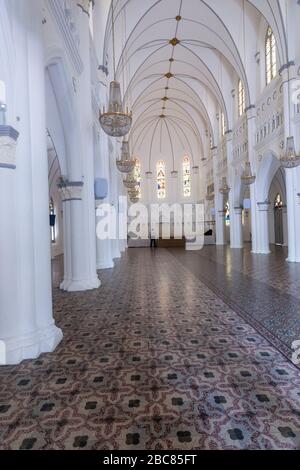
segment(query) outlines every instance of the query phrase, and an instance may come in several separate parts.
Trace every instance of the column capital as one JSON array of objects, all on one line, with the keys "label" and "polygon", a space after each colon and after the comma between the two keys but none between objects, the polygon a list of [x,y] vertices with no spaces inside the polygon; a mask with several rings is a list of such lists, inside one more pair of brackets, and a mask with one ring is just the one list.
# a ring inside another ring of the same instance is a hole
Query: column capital
[{"label": "column capital", "polygon": [[244,209],[240,206],[236,207],[234,207],[234,211],[237,215],[241,215],[243,210]]},{"label": "column capital", "polygon": [[259,211],[268,211],[270,207],[271,203],[270,201],[266,201],[262,202],[257,202],[257,204]]},{"label": "column capital", "polygon": [[62,200],[63,202],[74,201],[82,200],[82,198],[83,182],[72,182],[66,181],[59,184],[58,183],[58,187],[62,195]]},{"label": "column capital", "polygon": [[17,142],[19,134],[13,127],[5,125],[0,125],[0,168],[16,169],[16,150]]}]

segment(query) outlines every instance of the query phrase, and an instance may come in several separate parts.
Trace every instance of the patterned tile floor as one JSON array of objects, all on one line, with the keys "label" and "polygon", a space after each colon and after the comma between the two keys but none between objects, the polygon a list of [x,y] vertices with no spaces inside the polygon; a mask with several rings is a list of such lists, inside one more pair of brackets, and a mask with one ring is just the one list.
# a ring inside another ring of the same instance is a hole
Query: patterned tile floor
[{"label": "patterned tile floor", "polygon": [[[113,270],[101,272],[102,287],[94,292],[67,294],[54,289],[54,308],[57,322],[64,332],[64,340],[55,352],[13,367],[0,368],[0,449],[6,449],[222,449],[300,449],[300,371],[247,321],[229,305],[229,298],[224,299],[208,286],[213,268],[219,290],[222,276],[222,265],[212,260],[205,264],[206,257],[211,258],[213,252],[210,248],[199,255],[191,255],[179,250],[131,249]],[[203,264],[200,275],[191,259]],[[59,262],[54,270],[56,285],[59,277]],[[240,310],[242,301],[235,298],[234,305]],[[239,271],[239,279],[243,281],[248,276]],[[232,269],[226,275],[232,279]]]}]

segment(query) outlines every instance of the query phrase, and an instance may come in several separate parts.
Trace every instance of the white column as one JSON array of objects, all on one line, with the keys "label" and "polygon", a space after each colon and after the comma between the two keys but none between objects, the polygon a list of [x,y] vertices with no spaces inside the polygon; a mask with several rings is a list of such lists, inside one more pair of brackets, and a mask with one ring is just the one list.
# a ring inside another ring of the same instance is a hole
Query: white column
[{"label": "white column", "polygon": [[9,140],[4,146],[0,142],[0,206],[2,219],[0,229],[0,336],[2,354],[0,360],[5,364],[16,364],[25,359],[34,358],[45,352],[53,351],[62,338],[62,331],[55,326],[52,311],[51,286],[51,265],[49,231],[48,168],[46,141],[43,41],[41,31],[42,23],[38,20],[41,6],[40,2],[34,0],[29,4],[12,4],[13,12],[14,40],[16,53],[15,62],[16,93],[15,98],[16,106],[15,113],[19,116],[18,127],[19,136],[16,154],[12,151],[16,137],[13,131],[9,136]]},{"label": "white column", "polygon": [[[111,239],[103,240],[97,238],[96,245],[97,243],[97,269],[101,270],[104,269],[110,269],[114,267],[114,264],[112,256],[112,243]],[[102,219],[97,214],[98,207],[104,202],[102,201],[96,201],[96,225]]]},{"label": "white column", "polygon": [[[82,188],[82,202],[83,212],[81,222],[84,231],[81,249],[84,253],[85,258],[86,280],[86,289],[93,289],[98,288],[101,284],[97,274],[96,261],[96,241],[95,208],[94,183],[95,179],[94,162],[93,128],[94,116],[92,105],[92,97],[91,88],[92,84],[91,73],[90,39],[89,18],[89,0],[79,0],[77,4],[79,12],[78,15],[78,27],[80,35],[80,52],[84,67],[82,72],[78,79],[78,115],[80,118],[80,137],[79,142],[81,154],[82,168],[82,172],[84,176],[84,184]],[[74,253],[73,251],[72,263],[76,262]],[[75,206],[80,205],[75,203]]]},{"label": "white column", "polygon": [[257,248],[255,253],[262,254],[270,254],[269,233],[269,216],[270,202],[257,202],[258,212],[258,219],[259,235],[257,241]]},{"label": "white column", "polygon": [[242,216],[242,211],[243,211],[241,207],[234,207],[231,211],[230,216],[232,217],[230,218],[231,230],[230,234],[231,240],[231,248],[236,249],[242,249],[243,247],[243,237]]},{"label": "white column", "polygon": [[[258,203],[257,192],[257,184],[256,182],[250,186],[251,212],[251,227],[252,249],[252,253],[259,253],[259,237],[260,231],[257,201]],[[256,110],[254,106],[251,106],[247,111],[248,142],[248,155],[252,170],[253,173],[257,175],[257,165],[255,149],[255,139],[256,125],[255,121],[256,115]]]},{"label": "white column", "polygon": [[287,211],[287,207],[285,206],[284,205],[282,209],[283,227],[283,246],[287,247],[288,245],[288,228]]},{"label": "white column", "polygon": [[288,237],[288,257],[287,261],[292,262],[300,262],[300,210],[299,199],[298,195],[300,187],[300,168],[295,168],[293,169],[286,169],[286,184],[287,206],[287,215]]}]

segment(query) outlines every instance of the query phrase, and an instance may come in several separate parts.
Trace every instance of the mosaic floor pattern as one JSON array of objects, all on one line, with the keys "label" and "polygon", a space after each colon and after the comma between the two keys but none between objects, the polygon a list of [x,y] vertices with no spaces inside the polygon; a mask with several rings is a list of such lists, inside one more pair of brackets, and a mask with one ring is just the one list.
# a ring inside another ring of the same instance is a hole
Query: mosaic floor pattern
[{"label": "mosaic floor pattern", "polygon": [[297,368],[226,303],[172,252],[167,250],[131,249],[113,270],[101,272],[102,287],[94,292],[67,294],[54,289],[54,305],[56,321],[64,332],[64,339],[55,352],[17,366],[0,368],[0,449],[129,449],[170,450],[217,449],[300,449],[300,374]]}]

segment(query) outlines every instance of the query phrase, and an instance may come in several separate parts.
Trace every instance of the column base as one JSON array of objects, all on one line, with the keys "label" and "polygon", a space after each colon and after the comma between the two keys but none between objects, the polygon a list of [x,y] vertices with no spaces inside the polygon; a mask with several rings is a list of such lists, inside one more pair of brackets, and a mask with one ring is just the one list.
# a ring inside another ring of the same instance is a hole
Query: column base
[{"label": "column base", "polygon": [[97,263],[97,270],[101,270],[110,269],[114,268],[114,263],[113,261],[109,261],[107,262],[101,262]]},{"label": "column base", "polygon": [[239,246],[230,245],[230,248],[233,249],[241,250],[244,249],[244,245],[237,245]]},{"label": "column base", "polygon": [[96,278],[92,280],[88,280],[68,281],[66,280],[61,283],[60,288],[62,290],[68,292],[78,292],[91,290],[98,289],[101,285],[101,281],[98,279],[100,278]]},{"label": "column base", "polygon": [[34,359],[40,356],[41,354],[53,352],[61,341],[64,335],[61,330],[53,324],[48,327],[38,330],[33,333],[2,340],[0,338],[0,365],[12,365],[19,364],[24,360]]},{"label": "column base", "polygon": [[251,251],[251,254],[268,255],[271,254],[271,251]]},{"label": "column base", "polygon": [[288,258],[287,257],[286,262],[291,263],[300,263],[300,258]]}]

